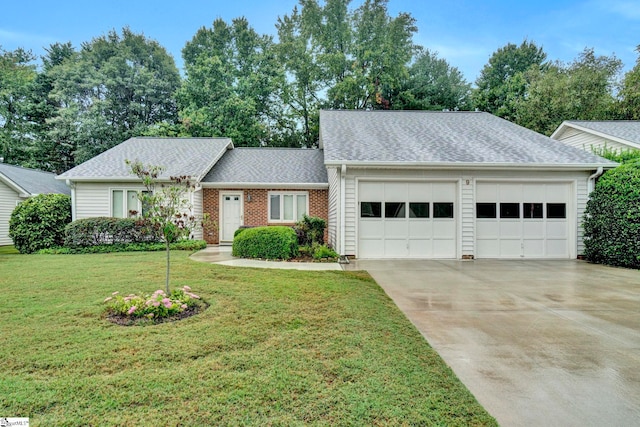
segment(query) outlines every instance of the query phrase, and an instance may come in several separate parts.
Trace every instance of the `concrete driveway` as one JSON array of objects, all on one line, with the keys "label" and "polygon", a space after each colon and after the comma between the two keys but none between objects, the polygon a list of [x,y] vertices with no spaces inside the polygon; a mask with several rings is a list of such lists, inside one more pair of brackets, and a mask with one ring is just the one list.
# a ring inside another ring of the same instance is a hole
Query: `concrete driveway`
[{"label": "concrete driveway", "polygon": [[465,261],[374,261],[358,260],[349,265],[348,269],[363,269],[368,271],[420,331],[486,409],[504,426],[640,426],[640,271],[604,267],[580,261],[505,261],[487,260]]}]

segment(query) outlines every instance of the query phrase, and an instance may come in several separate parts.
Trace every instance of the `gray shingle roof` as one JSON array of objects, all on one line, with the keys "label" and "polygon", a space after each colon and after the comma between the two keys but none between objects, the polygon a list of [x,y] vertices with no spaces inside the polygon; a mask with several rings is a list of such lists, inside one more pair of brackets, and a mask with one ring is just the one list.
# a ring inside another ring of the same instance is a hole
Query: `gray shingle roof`
[{"label": "gray shingle roof", "polygon": [[564,122],[570,125],[574,124],[584,128],[589,129],[637,144],[640,144],[640,121],[619,121],[615,120],[609,121],[592,121],[571,120]]},{"label": "gray shingle roof", "polygon": [[55,174],[38,170],[25,168],[4,163],[0,163],[0,174],[24,190],[31,195],[58,193],[70,195],[70,188],[63,182],[55,180]]},{"label": "gray shingle roof", "polygon": [[205,175],[214,164],[232,144],[231,140],[227,138],[171,138],[138,137],[130,139],[59,175],[57,179],[86,180],[130,180],[136,177],[130,174],[124,160],[138,160],[147,165],[155,165],[162,166],[166,169],[159,178],[167,179],[171,176],[188,175],[198,179]]},{"label": "gray shingle roof", "polygon": [[227,152],[205,177],[203,182],[210,183],[248,184],[328,184],[327,172],[323,160],[323,150],[311,149],[259,148],[236,148]]},{"label": "gray shingle roof", "polygon": [[325,163],[331,164],[364,162],[390,164],[401,163],[426,164],[451,164],[455,163],[485,165],[575,165],[615,165],[614,163],[584,151],[576,149],[488,113],[480,112],[383,111],[342,111],[326,110],[320,112],[320,142],[325,152]]}]

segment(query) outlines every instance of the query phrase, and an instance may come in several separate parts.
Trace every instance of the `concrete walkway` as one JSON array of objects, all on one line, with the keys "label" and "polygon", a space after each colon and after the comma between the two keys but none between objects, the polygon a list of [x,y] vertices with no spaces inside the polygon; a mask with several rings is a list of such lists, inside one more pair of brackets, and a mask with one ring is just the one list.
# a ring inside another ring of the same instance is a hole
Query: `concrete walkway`
[{"label": "concrete walkway", "polygon": [[338,270],[342,270],[340,264],[336,263],[318,263],[296,262],[274,261],[266,261],[238,258],[231,255],[231,246],[208,246],[207,248],[195,253],[191,255],[191,258],[196,261],[213,263],[230,266],[239,267],[269,268],[274,269],[288,269],[317,271]]},{"label": "concrete walkway", "polygon": [[465,261],[360,261],[350,263],[346,269],[367,270],[415,325],[461,380],[502,426],[640,426],[640,271],[606,267],[579,261],[505,261],[487,260]]}]

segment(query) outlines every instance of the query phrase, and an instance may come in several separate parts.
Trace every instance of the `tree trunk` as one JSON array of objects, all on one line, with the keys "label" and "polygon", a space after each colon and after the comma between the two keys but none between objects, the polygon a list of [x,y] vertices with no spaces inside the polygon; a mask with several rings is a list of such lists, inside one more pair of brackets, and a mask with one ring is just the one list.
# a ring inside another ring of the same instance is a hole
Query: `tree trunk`
[{"label": "tree trunk", "polygon": [[169,285],[170,269],[170,244],[168,240],[166,240],[166,289],[167,297],[170,293]]}]

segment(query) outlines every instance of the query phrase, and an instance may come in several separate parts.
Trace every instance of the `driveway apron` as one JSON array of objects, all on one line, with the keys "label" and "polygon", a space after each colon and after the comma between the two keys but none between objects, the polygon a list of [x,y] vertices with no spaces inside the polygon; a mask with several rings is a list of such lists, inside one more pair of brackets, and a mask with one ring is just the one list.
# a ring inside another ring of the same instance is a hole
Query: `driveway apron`
[{"label": "driveway apron", "polygon": [[367,270],[406,315],[487,410],[504,426],[640,426],[640,272],[591,264],[581,261],[541,261],[501,260],[451,261],[357,260],[347,268]]}]

